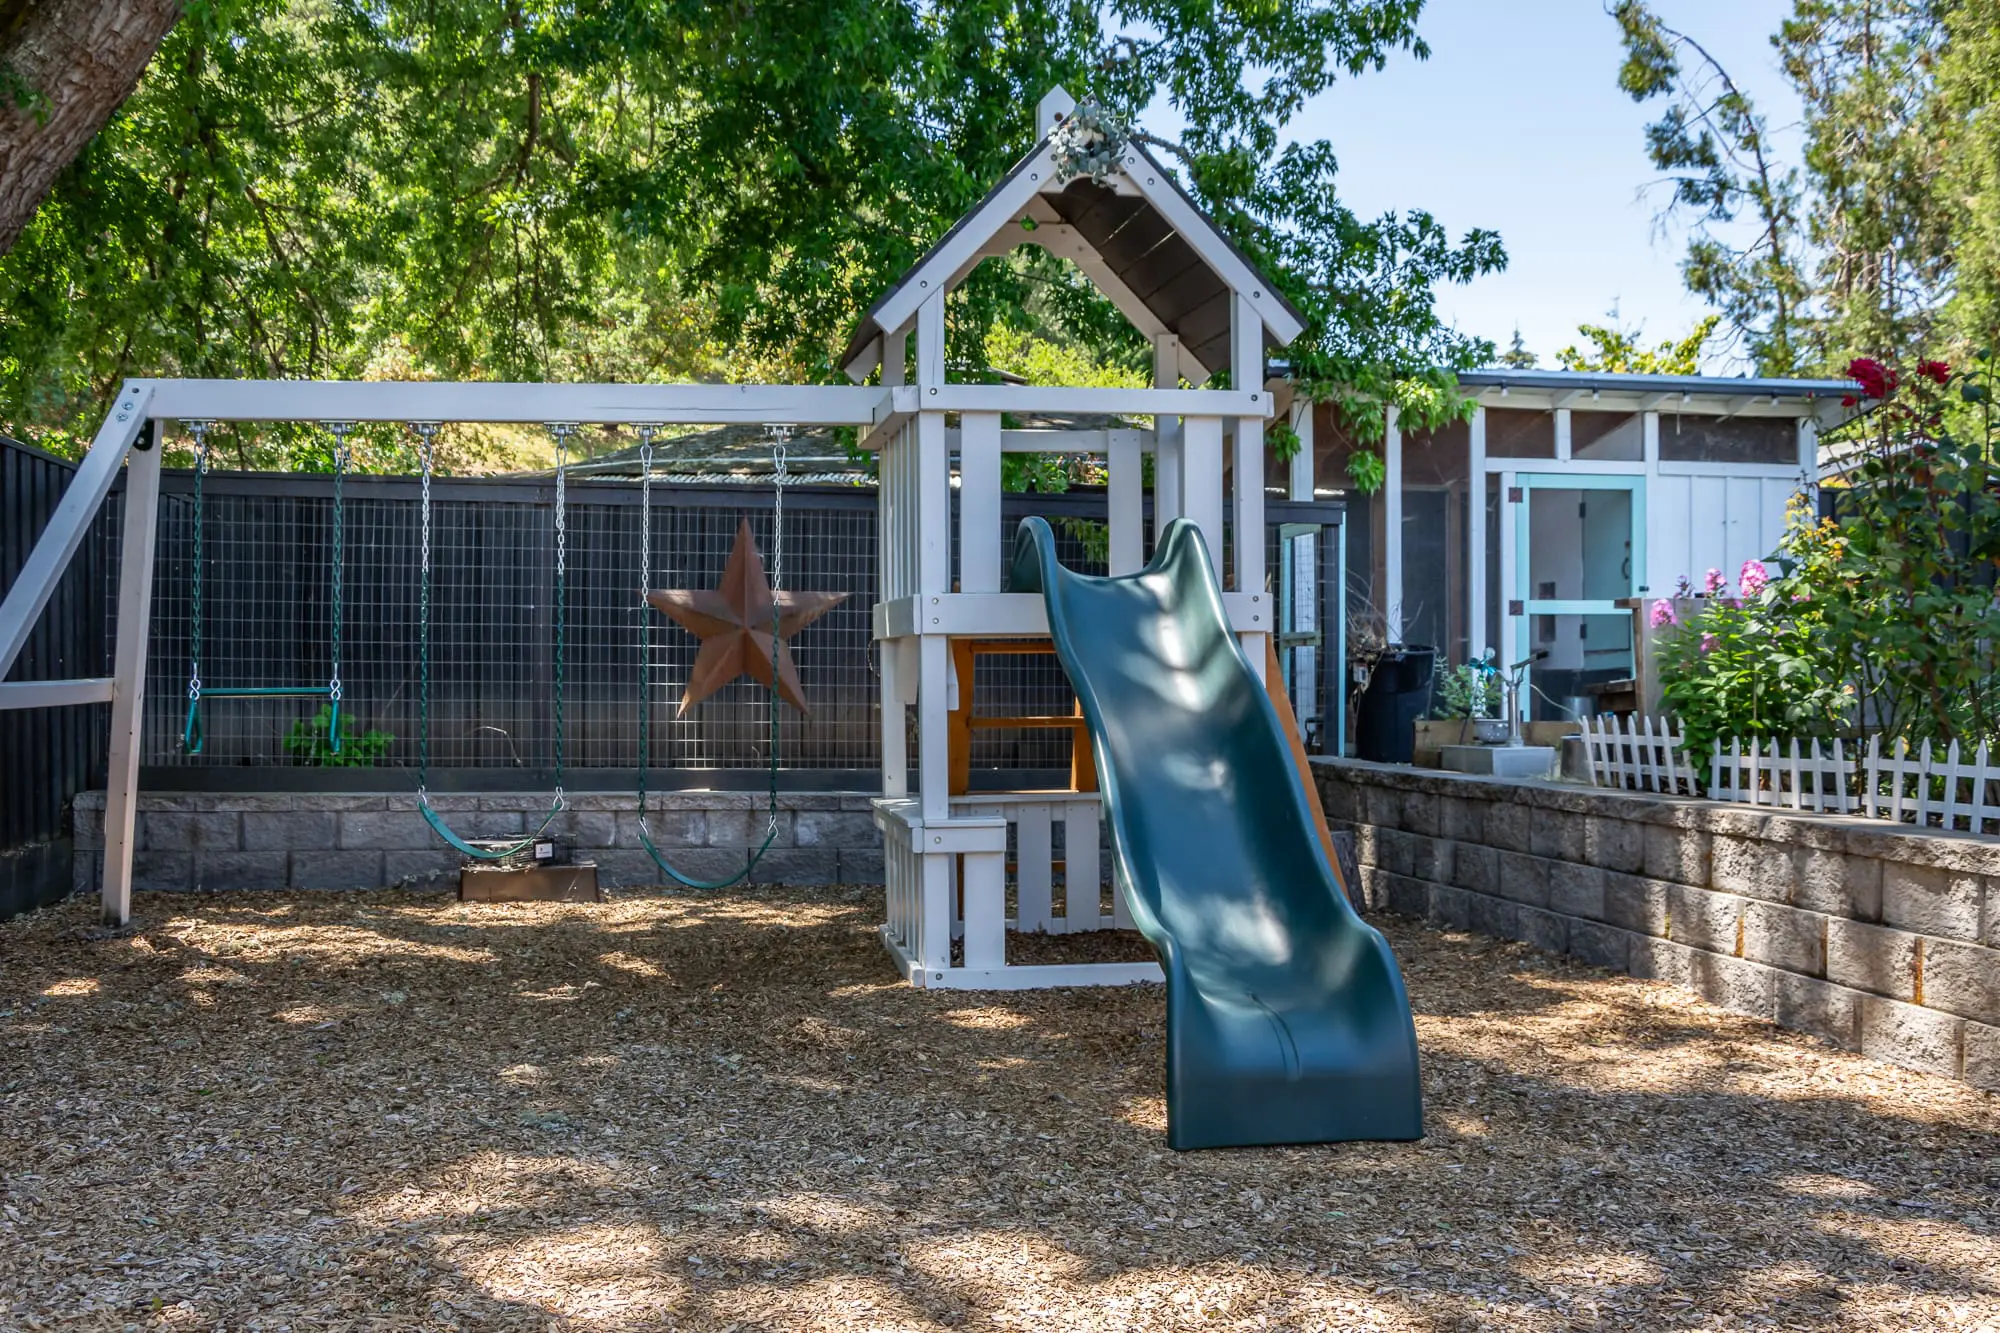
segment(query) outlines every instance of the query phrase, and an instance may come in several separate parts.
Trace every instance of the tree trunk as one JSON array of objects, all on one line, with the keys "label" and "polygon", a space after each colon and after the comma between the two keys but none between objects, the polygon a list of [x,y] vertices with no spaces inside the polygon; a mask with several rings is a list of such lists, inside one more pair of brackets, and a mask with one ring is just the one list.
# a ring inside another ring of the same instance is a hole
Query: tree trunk
[{"label": "tree trunk", "polygon": [[15,243],[59,174],[89,142],[131,92],[160,43],[182,12],[183,0],[0,0],[0,255]]}]

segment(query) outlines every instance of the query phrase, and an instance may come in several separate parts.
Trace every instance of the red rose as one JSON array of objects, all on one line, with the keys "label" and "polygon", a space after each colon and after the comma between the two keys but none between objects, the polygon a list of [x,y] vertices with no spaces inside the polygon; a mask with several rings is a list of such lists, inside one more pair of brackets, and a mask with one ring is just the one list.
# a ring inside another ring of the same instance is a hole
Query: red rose
[{"label": "red rose", "polygon": [[1878,361],[1865,357],[1855,359],[1848,364],[1847,374],[1859,384],[1867,397],[1878,399],[1886,398],[1895,386],[1895,377]]},{"label": "red rose", "polygon": [[1858,406],[1860,400],[1855,395],[1850,394],[1842,396],[1841,405],[1844,408],[1852,408]]},{"label": "red rose", "polygon": [[1933,360],[1923,360],[1917,364],[1916,373],[1941,386],[1947,384],[1950,374],[1948,365],[1941,361]]}]

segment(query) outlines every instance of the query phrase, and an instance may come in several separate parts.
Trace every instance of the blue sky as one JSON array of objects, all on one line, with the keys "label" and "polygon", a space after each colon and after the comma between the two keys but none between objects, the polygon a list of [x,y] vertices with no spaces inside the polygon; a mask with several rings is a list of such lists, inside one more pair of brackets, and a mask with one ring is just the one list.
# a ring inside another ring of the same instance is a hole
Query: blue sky
[{"label": "blue sky", "polygon": [[[1654,223],[1661,196],[1640,196],[1655,175],[1644,158],[1642,130],[1660,103],[1635,104],[1617,88],[1618,31],[1598,0],[1429,0],[1419,28],[1433,52],[1428,62],[1403,57],[1321,95],[1289,128],[1293,139],[1328,138],[1340,159],[1339,190],[1361,216],[1417,207],[1429,210],[1456,235],[1474,226],[1499,230],[1511,258],[1505,273],[1439,291],[1440,309],[1451,323],[1506,346],[1516,325],[1545,366],[1581,322],[1599,322],[1615,301],[1626,324],[1643,323],[1650,343],[1683,333],[1705,312],[1701,303],[1684,292],[1677,272],[1687,233],[1678,226],[1662,234]],[[1703,42],[1762,106],[1788,160],[1795,155],[1797,102],[1787,91],[1768,40],[1791,5],[1776,0],[1655,0],[1663,20]],[[1725,355],[1703,368],[1733,374],[1743,368]]]}]

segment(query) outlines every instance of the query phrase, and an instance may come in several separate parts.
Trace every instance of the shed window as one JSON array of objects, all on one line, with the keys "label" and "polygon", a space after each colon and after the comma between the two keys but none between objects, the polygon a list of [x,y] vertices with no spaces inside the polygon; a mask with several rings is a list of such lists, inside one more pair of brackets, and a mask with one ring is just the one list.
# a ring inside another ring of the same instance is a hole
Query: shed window
[{"label": "shed window", "polygon": [[1549,411],[1487,408],[1485,413],[1486,429],[1486,455],[1490,458],[1554,459],[1555,454],[1554,414]]},{"label": "shed window", "polygon": [[1660,457],[1662,461],[1735,464],[1796,465],[1799,460],[1798,428],[1794,419],[1777,417],[1744,417],[1724,418],[1682,414],[1662,414],[1660,421]]},{"label": "shed window", "polygon": [[1643,459],[1643,419],[1636,414],[1582,410],[1571,413],[1571,457],[1579,459],[1638,462]]}]

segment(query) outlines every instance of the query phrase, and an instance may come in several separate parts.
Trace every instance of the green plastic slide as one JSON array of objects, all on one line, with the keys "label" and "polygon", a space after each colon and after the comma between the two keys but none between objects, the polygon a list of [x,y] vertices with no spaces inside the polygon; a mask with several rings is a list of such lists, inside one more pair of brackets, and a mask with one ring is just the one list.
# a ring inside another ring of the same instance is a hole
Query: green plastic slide
[{"label": "green plastic slide", "polygon": [[1080,576],[1059,564],[1047,522],[1030,517],[1019,526],[1010,582],[1014,591],[1044,593],[1053,642],[1091,729],[1118,880],[1137,926],[1161,956],[1167,984],[1169,1143],[1174,1149],[1419,1138],[1423,1129],[1414,1023],[1398,967],[1383,937],[1355,914],[1322,847],[1277,713],[1227,621],[1218,583],[1197,527],[1182,519],[1169,525],[1149,566],[1133,576]]}]

